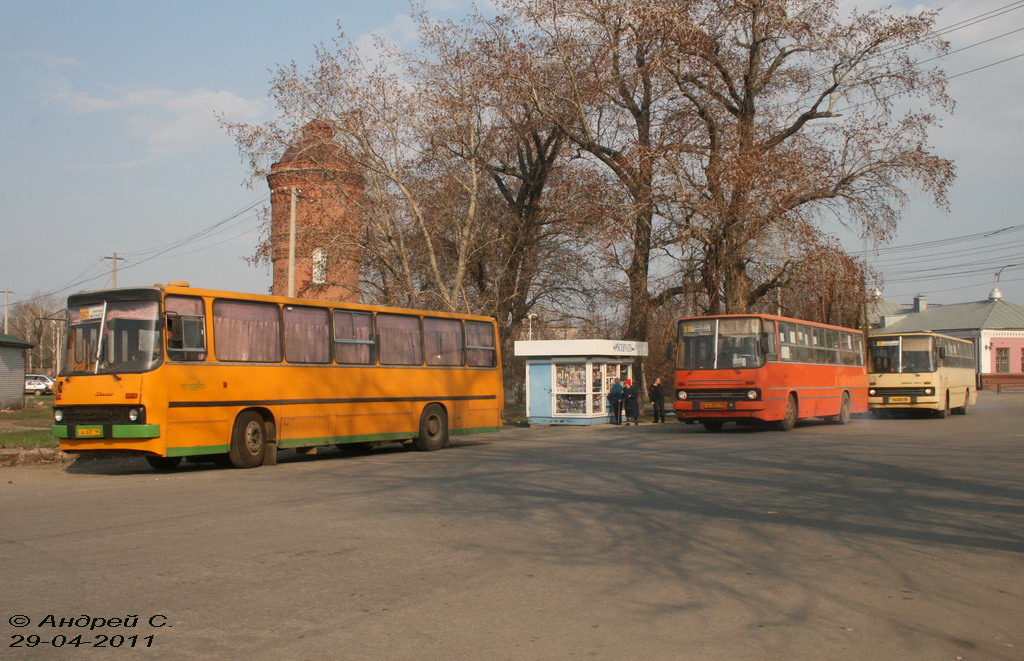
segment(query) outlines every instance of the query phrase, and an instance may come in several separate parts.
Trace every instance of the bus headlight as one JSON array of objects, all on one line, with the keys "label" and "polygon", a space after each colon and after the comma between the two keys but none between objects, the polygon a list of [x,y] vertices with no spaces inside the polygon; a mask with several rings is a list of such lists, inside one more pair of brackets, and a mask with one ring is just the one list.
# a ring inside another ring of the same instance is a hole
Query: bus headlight
[{"label": "bus headlight", "polygon": [[868,391],[869,396],[875,396],[878,394],[877,393],[876,389],[873,389],[873,388]]},{"label": "bus headlight", "polygon": [[933,395],[935,391],[931,388],[925,388],[924,390],[924,394],[928,396]]},{"label": "bus headlight", "polygon": [[63,411],[60,409],[54,409],[53,414],[54,421],[59,424],[63,419]]},{"label": "bus headlight", "polygon": [[139,409],[133,408],[129,410],[128,417],[131,422],[135,422],[139,419],[140,415]]},{"label": "bus headlight", "polygon": [[677,398],[680,400],[686,400],[688,396],[686,392],[687,391],[681,390],[677,392]]},{"label": "bus headlight", "polygon": [[759,394],[757,390],[751,390],[747,391],[746,395],[749,401],[750,400],[754,400],[758,399]]}]

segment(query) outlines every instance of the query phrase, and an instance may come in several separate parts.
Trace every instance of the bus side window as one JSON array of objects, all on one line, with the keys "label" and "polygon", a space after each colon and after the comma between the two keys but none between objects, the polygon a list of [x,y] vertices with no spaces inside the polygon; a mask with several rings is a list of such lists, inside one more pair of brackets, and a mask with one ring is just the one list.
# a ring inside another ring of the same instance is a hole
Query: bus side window
[{"label": "bus side window", "polygon": [[192,361],[205,360],[206,355],[205,346],[205,336],[203,318],[186,316],[171,312],[166,314],[166,322],[168,358],[172,360]]},{"label": "bus side window", "polygon": [[202,298],[191,296],[168,295],[165,300],[165,331],[167,346],[167,359],[179,361],[197,361],[206,359],[205,310]]}]

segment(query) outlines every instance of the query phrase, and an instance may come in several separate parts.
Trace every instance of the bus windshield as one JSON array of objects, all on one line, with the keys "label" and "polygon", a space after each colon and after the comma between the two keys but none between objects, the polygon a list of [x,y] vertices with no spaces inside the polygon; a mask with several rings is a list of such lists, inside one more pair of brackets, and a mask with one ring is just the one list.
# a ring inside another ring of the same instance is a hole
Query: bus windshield
[{"label": "bus windshield", "polygon": [[154,301],[105,301],[70,307],[68,311],[69,332],[67,341],[65,367],[61,374],[72,375],[95,373],[139,372],[151,370],[161,363],[162,358],[161,323],[158,303]]},{"label": "bus windshield", "polygon": [[871,371],[875,373],[911,373],[934,372],[936,368],[933,358],[932,338],[925,336],[899,336],[891,337],[872,338],[869,343],[871,360]]},{"label": "bus windshield", "polygon": [[759,341],[762,329],[762,321],[759,317],[748,318],[694,319],[680,321],[677,363],[679,369],[745,369],[764,366],[764,358]]}]

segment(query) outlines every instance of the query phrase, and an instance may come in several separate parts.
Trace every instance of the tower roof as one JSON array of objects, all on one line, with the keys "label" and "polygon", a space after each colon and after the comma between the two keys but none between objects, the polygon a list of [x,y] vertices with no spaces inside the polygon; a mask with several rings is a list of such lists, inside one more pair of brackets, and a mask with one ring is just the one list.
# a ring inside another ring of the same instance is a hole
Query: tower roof
[{"label": "tower roof", "polygon": [[302,136],[297,140],[289,145],[281,158],[275,165],[290,164],[301,162],[311,162],[318,165],[331,164],[338,164],[351,168],[355,167],[354,161],[350,154],[334,139],[334,128],[328,123],[321,120],[313,120],[305,125],[302,130]]}]

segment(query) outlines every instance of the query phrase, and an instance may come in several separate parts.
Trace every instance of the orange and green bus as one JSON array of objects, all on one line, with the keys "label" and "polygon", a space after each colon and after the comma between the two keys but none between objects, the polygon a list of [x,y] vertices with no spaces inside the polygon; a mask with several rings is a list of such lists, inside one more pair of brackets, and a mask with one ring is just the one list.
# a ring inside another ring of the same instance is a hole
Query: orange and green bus
[{"label": "orange and green bus", "polygon": [[869,407],[874,415],[884,415],[890,412],[920,410],[929,411],[937,417],[946,418],[950,413],[966,415],[969,406],[976,404],[977,390],[977,377],[974,344],[970,340],[929,332],[895,334],[874,334],[869,337]]},{"label": "orange and green bus", "polygon": [[75,453],[123,453],[143,455],[155,469],[172,469],[185,458],[227,457],[235,467],[247,468],[276,462],[276,449],[307,449],[330,444],[348,450],[397,441],[425,452],[448,446],[450,435],[499,430],[503,397],[497,326],[487,317],[198,289],[180,281],[171,284],[78,293],[69,297],[66,360],[56,386],[53,431],[64,451]]},{"label": "orange and green bus", "polygon": [[778,429],[787,431],[793,428],[798,419],[822,417],[839,424],[848,424],[852,414],[867,412],[867,376],[864,361],[863,333],[857,330],[773,315],[724,315],[681,319],[678,326],[674,411],[679,420],[689,423],[700,423],[709,431],[720,431],[725,423],[771,423]]}]

